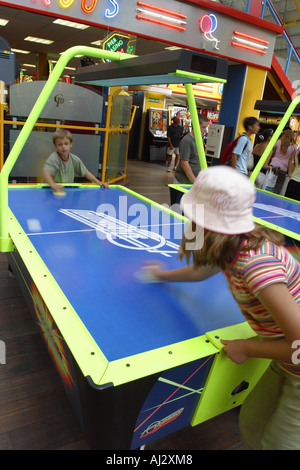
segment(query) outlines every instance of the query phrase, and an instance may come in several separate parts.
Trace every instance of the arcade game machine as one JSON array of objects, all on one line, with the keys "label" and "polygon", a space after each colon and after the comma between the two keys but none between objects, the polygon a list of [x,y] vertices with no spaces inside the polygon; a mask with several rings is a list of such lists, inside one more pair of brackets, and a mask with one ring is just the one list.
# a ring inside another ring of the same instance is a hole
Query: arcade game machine
[{"label": "arcade game machine", "polygon": [[90,446],[95,449],[134,449],[185,427],[194,426],[242,403],[270,362],[253,358],[240,365],[235,364],[223,353],[220,338],[231,339],[255,337],[254,333],[245,321],[230,293],[221,274],[200,283],[152,284],[143,282],[141,275],[142,262],[160,258],[172,269],[182,265],[177,255],[186,219],[164,207],[122,186],[111,186],[107,189],[92,185],[65,185],[65,196],[57,197],[47,185],[8,186],[8,177],[39,115],[68,61],[77,54],[108,58],[114,62],[78,69],[76,80],[108,86],[176,82],[185,84],[199,155],[204,169],[206,164],[192,85],[203,81],[226,81],[228,62],[219,58],[184,50],[133,58],[124,54],[77,46],[63,53],[33,108],[0,173],[0,250],[9,254],[10,263],[37,324]]},{"label": "arcade game machine", "polygon": [[219,124],[215,123],[211,123],[209,127],[206,143],[206,147],[205,148],[207,161],[212,165],[220,164],[220,157],[224,149],[231,140],[232,133],[233,131],[233,127]]},{"label": "arcade game machine", "polygon": [[147,112],[146,120],[145,125],[145,133],[143,147],[142,158],[147,161],[154,162],[161,161],[166,162],[166,151],[168,144],[167,136],[168,118],[168,111],[165,109],[153,108],[149,108]]},{"label": "arcade game machine", "polygon": [[6,86],[10,84],[10,83],[14,83],[16,78],[19,76],[20,70],[20,65],[15,56],[15,55],[6,39],[0,36],[0,80],[4,82]]}]

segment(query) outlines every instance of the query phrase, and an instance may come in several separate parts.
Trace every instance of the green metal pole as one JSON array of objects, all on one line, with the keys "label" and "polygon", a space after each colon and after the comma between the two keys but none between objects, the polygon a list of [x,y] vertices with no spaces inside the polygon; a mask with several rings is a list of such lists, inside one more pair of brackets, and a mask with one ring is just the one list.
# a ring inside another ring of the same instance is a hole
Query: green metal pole
[{"label": "green metal pole", "polygon": [[189,110],[192,120],[192,124],[198,153],[200,164],[201,169],[207,168],[207,164],[205,154],[203,142],[200,127],[198,115],[195,100],[192,84],[188,83],[185,86],[187,98],[188,102]]},{"label": "green metal pole", "polygon": [[270,141],[258,162],[253,171],[250,178],[254,183],[269,154],[272,149],[276,143],[279,137],[295,108],[300,101],[300,94],[293,99],[293,100],[289,106],[281,121],[273,135]]},{"label": "green metal pole", "polygon": [[82,54],[83,55],[111,60],[121,60],[134,57],[133,55],[115,52],[112,52],[85,46],[74,46],[65,51],[59,59],[30,113],[19,135],[4,164],[0,174],[0,252],[13,250],[12,245],[8,232],[8,180],[10,173],[22,150],[28,138],[46,103],[61,75],[67,63],[76,55]]}]

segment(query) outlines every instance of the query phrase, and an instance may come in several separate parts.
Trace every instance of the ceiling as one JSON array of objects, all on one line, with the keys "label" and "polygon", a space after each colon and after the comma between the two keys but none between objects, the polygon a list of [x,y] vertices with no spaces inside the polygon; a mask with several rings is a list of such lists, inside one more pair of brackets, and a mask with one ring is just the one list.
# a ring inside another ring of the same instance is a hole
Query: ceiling
[{"label": "ceiling", "polygon": [[[276,11],[284,25],[286,30],[299,54],[300,54],[300,2],[298,5],[298,0],[271,0],[274,6]],[[266,8],[266,13],[264,18],[270,21],[274,21],[273,20],[270,13]]]},{"label": "ceiling", "polygon": [[[10,20],[5,27],[0,26],[0,35],[7,40],[11,48],[30,51],[30,54],[15,54],[25,74],[30,74],[34,69],[23,64],[29,64],[36,65],[37,57],[38,53],[46,53],[49,59],[58,60],[61,53],[70,47],[77,45],[91,46],[92,41],[103,40],[109,32],[108,30],[91,26],[83,31],[53,23],[54,17],[29,12],[12,8],[6,7],[0,5],[0,18]],[[141,38],[138,38],[136,52],[137,55],[159,52],[170,45]],[[36,37],[53,40],[52,44],[46,45],[29,42],[23,39],[29,35]],[[80,66],[80,58],[74,58],[69,62],[68,66],[76,68]],[[66,70],[67,74],[74,75],[74,71]]]},{"label": "ceiling", "polygon": [[[10,21],[6,26],[0,26],[0,36],[4,37],[8,42],[11,48],[20,49],[30,51],[27,55],[16,53],[17,58],[24,70],[24,74],[31,74],[34,68],[24,64],[36,65],[38,52],[47,54],[48,59],[58,60],[60,53],[75,45],[83,45],[90,46],[93,41],[104,39],[109,32],[108,30],[91,26],[84,30],[79,30],[64,26],[53,24],[55,18],[12,8],[6,7],[0,5],[0,17]],[[298,6],[297,0],[273,0],[273,3],[282,21],[286,23],[288,32],[296,48],[300,53],[300,6]],[[162,51],[169,45],[160,42],[147,40],[139,37],[137,41],[136,55],[140,55]],[[33,43],[23,40],[27,35],[53,40],[53,44],[47,45]],[[246,0],[220,0],[220,2],[244,11],[245,9]],[[73,58],[67,66],[77,68],[80,64],[80,58]],[[266,9],[265,19],[274,21],[271,16],[268,10]],[[73,70],[66,69],[65,74],[75,75]]]}]

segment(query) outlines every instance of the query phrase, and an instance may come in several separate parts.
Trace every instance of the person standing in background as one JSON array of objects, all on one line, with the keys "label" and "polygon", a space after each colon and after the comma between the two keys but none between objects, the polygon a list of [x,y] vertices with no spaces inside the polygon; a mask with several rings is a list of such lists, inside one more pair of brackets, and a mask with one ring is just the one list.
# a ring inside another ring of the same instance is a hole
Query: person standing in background
[{"label": "person standing in background", "polygon": [[241,134],[232,153],[231,164],[232,167],[241,173],[248,175],[248,165],[247,167],[250,152],[251,148],[251,143],[250,136],[254,134],[258,134],[260,129],[260,125],[258,119],[254,117],[249,117],[244,119],[244,125],[245,133]]},{"label": "person standing in background", "polygon": [[172,124],[168,126],[167,133],[168,142],[167,155],[167,170],[169,173],[172,169],[171,168],[172,156],[175,152],[175,157],[174,172],[178,164],[179,158],[179,153],[180,139],[182,135],[183,131],[182,127],[180,124],[180,120],[178,116],[174,116]]},{"label": "person standing in background", "polygon": [[[185,135],[182,139],[180,143],[180,160],[175,174],[174,183],[187,184],[193,183],[201,170],[198,153],[196,142],[193,129],[190,133]],[[207,117],[201,114],[200,113],[199,118],[200,129],[202,138],[204,138],[208,131],[209,121]]]},{"label": "person standing in background", "polygon": [[[266,129],[259,135],[260,143],[256,144],[252,151],[253,157],[254,169],[264,152],[271,139],[274,132],[272,128]],[[273,168],[269,164],[270,161],[273,155],[273,149],[272,149],[262,167],[255,181],[255,187],[262,189],[263,185],[267,171]],[[275,167],[274,169],[273,171],[275,171]]]},{"label": "person standing in background", "polygon": [[294,172],[293,172],[285,193],[285,197],[293,199],[300,201],[300,150],[298,150],[292,162],[295,166]]},{"label": "person standing in background", "polygon": [[278,175],[273,193],[279,194],[285,181],[286,174],[291,175],[291,170],[292,162],[295,157],[296,149],[294,133],[292,130],[289,129],[284,132],[282,136],[276,143],[274,147],[275,151],[274,156],[271,161],[271,166],[277,167],[276,175]]}]

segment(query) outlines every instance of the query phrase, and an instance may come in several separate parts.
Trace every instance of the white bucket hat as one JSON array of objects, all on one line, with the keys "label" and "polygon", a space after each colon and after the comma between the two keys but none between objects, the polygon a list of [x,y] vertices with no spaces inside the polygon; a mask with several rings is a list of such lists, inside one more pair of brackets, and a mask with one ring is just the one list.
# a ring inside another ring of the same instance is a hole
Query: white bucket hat
[{"label": "white bucket hat", "polygon": [[255,188],[253,184],[247,176],[230,167],[218,165],[200,171],[190,191],[186,193],[182,196],[180,205],[185,215],[198,226],[222,234],[241,234],[249,232],[254,229],[253,214],[252,208],[255,198]]}]

